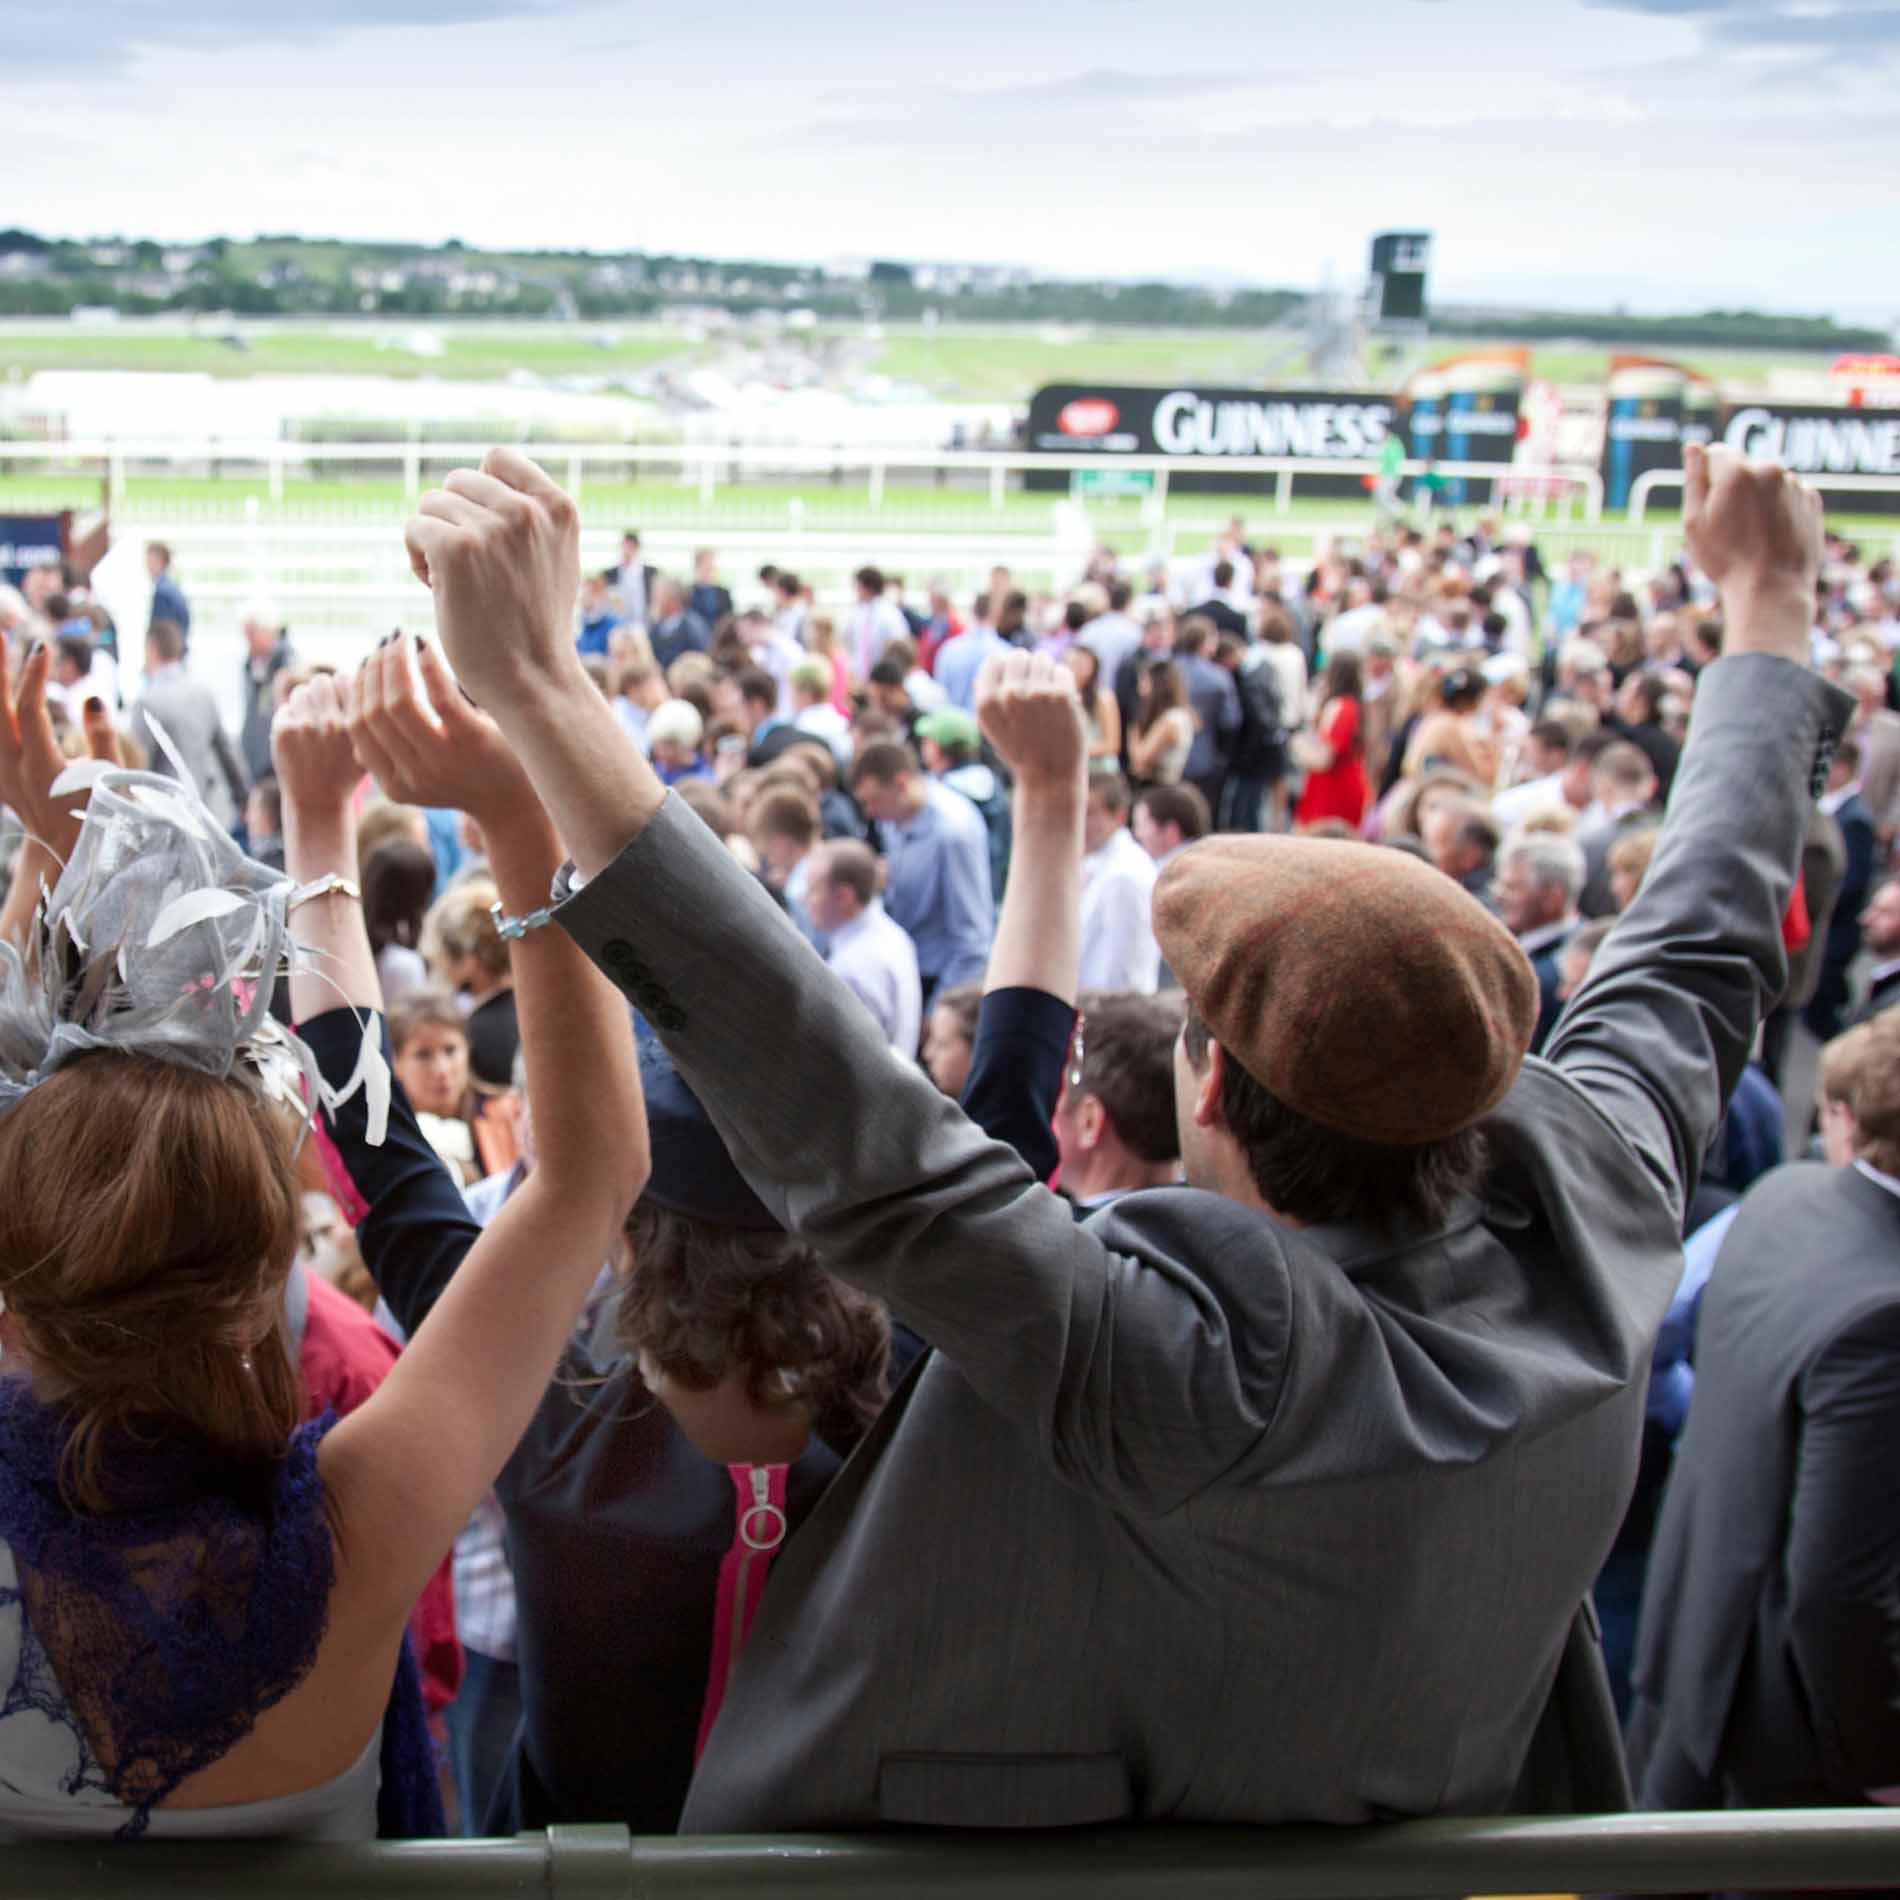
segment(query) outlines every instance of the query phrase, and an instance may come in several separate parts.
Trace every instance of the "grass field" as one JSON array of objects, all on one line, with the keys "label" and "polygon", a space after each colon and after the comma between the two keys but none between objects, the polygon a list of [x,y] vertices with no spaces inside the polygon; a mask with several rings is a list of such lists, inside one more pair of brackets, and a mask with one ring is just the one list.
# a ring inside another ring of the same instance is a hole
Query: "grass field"
[{"label": "grass field", "polygon": [[[890,482],[879,507],[871,509],[863,481],[813,478],[722,485],[706,505],[696,484],[653,480],[634,483],[592,480],[582,490],[583,516],[593,529],[625,525],[718,538],[766,529],[839,534],[919,531],[980,538],[988,529],[1004,535],[1051,533],[1062,495],[1009,488],[996,509],[986,487]],[[399,524],[409,507],[400,481],[372,479],[286,482],[282,501],[273,502],[261,477],[132,477],[127,481],[125,514],[137,522],[314,525]],[[1284,516],[1274,509],[1271,496],[1172,495],[1164,511],[1174,547],[1185,552],[1210,544],[1215,530],[1239,512],[1258,541],[1305,543],[1318,528],[1363,530],[1373,525],[1370,503],[1297,498]],[[0,513],[98,509],[105,498],[97,477],[0,475]],[[1126,552],[1136,552],[1151,536],[1138,498],[1097,498],[1087,504],[1088,530]],[[1829,522],[1841,531],[1900,548],[1900,516],[1859,516],[1831,510]],[[1591,532],[1578,516],[1536,524],[1540,540],[1557,547]],[[1663,505],[1649,510],[1634,535],[1673,525],[1675,510]],[[1622,513],[1608,510],[1595,532],[1606,533],[1626,526]]]},{"label": "grass field", "polygon": [[[744,332],[708,339],[671,324],[377,322],[241,325],[242,347],[213,332],[162,319],[96,328],[27,322],[0,324],[0,383],[44,369],[190,371],[228,379],[271,374],[375,375],[412,380],[495,381],[519,374],[543,380],[621,380],[662,361],[678,369],[743,354]],[[857,326],[831,325],[782,340],[779,349],[809,346],[830,358],[849,357],[856,375],[875,374],[918,385],[941,400],[1022,404],[1044,383],[1067,381],[1297,386],[1308,378],[1303,341],[1291,332],[1076,330],[1034,325],[979,327],[890,325],[874,336]],[[1689,349],[1680,359],[1723,382],[1760,386],[1776,368],[1825,368],[1825,356]],[[1566,385],[1603,381],[1611,349],[1555,345],[1533,351],[1533,375]],[[1369,348],[1367,372],[1382,387],[1433,360],[1484,344],[1435,336],[1396,355]],[[441,339],[441,355],[419,355],[406,345],[418,333]]]}]

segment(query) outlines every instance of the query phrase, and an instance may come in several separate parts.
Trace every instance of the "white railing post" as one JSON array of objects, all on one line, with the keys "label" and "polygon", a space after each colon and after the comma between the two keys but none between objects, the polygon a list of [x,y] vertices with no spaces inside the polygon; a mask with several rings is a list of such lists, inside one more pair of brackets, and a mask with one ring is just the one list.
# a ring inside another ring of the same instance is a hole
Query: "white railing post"
[{"label": "white railing post", "polygon": [[699,498],[702,506],[710,507],[714,499],[716,482],[716,470],[712,454],[709,450],[702,457],[699,467]]},{"label": "white railing post", "polygon": [[1004,510],[1006,498],[1007,467],[1003,462],[998,461],[992,464],[990,471],[990,502],[993,511],[999,512]]},{"label": "white railing post", "polygon": [[281,445],[274,445],[267,464],[268,493],[273,504],[281,505],[285,499],[285,458]]},{"label": "white railing post", "polygon": [[578,503],[581,498],[583,482],[583,468],[582,459],[578,453],[570,453],[567,463],[567,491],[571,499]]},{"label": "white railing post", "polygon": [[108,512],[115,518],[123,511],[126,500],[126,458],[122,449],[115,443],[110,447],[107,458]]},{"label": "white railing post", "polygon": [[883,506],[885,485],[885,466],[882,461],[873,460],[870,466],[869,475],[868,506],[872,512],[880,512]]},{"label": "white railing post", "polygon": [[403,452],[403,474],[405,498],[412,506],[420,499],[421,487],[421,464],[420,445],[418,439],[412,434],[405,444]]},{"label": "white railing post", "polygon": [[1289,467],[1282,467],[1278,472],[1276,478],[1276,511],[1283,516],[1291,512],[1293,485],[1293,470]]}]

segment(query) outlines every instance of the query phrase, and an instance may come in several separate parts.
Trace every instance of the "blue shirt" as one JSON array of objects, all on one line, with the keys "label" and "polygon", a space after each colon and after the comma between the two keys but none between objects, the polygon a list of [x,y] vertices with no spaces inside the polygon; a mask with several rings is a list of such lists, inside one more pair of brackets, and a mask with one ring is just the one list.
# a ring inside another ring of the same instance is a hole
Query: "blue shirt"
[{"label": "blue shirt", "polygon": [[914,819],[891,827],[885,896],[885,910],[912,937],[923,983],[946,989],[983,978],[995,925],[987,829],[974,804],[933,780],[926,788],[926,802]]},{"label": "blue shirt", "polygon": [[604,657],[610,652],[610,636],[622,623],[618,616],[609,611],[583,621],[577,643],[577,650],[584,655],[594,654]]},{"label": "blue shirt", "polygon": [[711,632],[697,614],[688,611],[656,624],[650,629],[650,641],[656,661],[663,673],[687,651],[709,652],[711,644]]},{"label": "blue shirt", "polygon": [[191,615],[188,603],[180,588],[167,571],[154,582],[151,621],[168,620],[178,625],[184,635],[189,636]]},{"label": "blue shirt", "polygon": [[966,711],[973,711],[975,685],[983,663],[993,653],[1007,653],[1013,649],[993,628],[979,626],[970,629],[944,643],[936,658],[934,676],[952,704]]}]

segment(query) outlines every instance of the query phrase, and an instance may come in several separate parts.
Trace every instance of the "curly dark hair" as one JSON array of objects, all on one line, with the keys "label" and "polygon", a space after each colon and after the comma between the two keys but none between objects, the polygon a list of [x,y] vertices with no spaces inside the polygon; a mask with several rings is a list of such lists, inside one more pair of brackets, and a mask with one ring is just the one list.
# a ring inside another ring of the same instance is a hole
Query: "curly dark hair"
[{"label": "curly dark hair", "polygon": [[625,1232],[634,1267],[620,1296],[617,1327],[619,1342],[630,1355],[649,1354],[668,1377],[693,1390],[708,1390],[736,1367],[745,1367],[749,1395],[755,1404],[779,1403],[788,1389],[809,1412],[818,1435],[838,1451],[853,1445],[881,1410],[888,1392],[890,1329],[884,1307],[825,1272],[812,1249],[787,1233],[741,1229],[700,1221],[642,1198],[629,1217]]}]

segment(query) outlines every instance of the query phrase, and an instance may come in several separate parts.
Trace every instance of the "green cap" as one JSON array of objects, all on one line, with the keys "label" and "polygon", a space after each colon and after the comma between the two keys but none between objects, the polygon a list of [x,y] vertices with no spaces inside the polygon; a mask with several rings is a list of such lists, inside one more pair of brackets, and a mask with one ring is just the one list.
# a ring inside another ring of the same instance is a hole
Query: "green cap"
[{"label": "green cap", "polygon": [[977,721],[972,715],[957,708],[945,707],[931,712],[918,721],[915,731],[919,739],[927,739],[945,748],[962,746],[976,749],[980,742],[980,731]]}]

